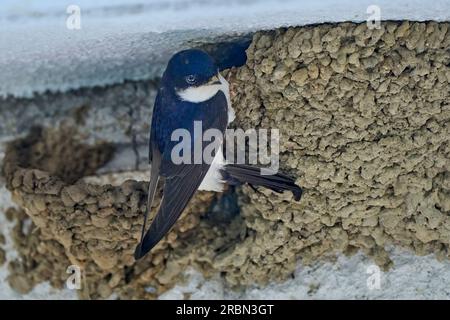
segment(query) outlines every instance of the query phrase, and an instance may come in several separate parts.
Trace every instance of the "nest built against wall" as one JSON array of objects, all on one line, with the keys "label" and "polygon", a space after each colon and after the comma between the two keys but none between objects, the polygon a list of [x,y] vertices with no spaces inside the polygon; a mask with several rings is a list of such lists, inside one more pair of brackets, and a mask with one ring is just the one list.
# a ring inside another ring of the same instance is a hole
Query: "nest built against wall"
[{"label": "nest built against wall", "polygon": [[[38,281],[50,280],[56,286],[62,286],[67,276],[65,269],[70,263],[82,266],[86,280],[84,296],[105,298],[114,293],[123,298],[155,297],[175,283],[186,266],[193,265],[207,275],[220,273],[233,287],[286,279],[294,271],[298,260],[307,263],[338,252],[351,253],[361,249],[386,269],[391,263],[385,248],[395,244],[422,254],[434,253],[439,258],[450,258],[450,36],[449,23],[384,22],[379,29],[369,30],[365,24],[346,23],[289,28],[257,33],[247,51],[247,64],[229,71],[233,105],[237,113],[236,126],[243,128],[278,128],[281,134],[280,149],[280,169],[295,177],[306,193],[298,204],[289,193],[281,195],[245,187],[237,190],[240,214],[218,220],[214,213],[228,207],[215,194],[199,192],[174,229],[155,250],[142,261],[135,263],[131,256],[138,240],[145,205],[147,183],[130,180],[118,187],[88,184],[79,180],[83,175],[91,174],[109,159],[113,150],[107,145],[86,146],[71,138],[74,134],[68,129],[40,131],[9,145],[4,162],[4,172],[14,199],[32,220],[38,231],[27,234],[18,226],[15,239],[23,260],[11,263],[10,283],[26,292]],[[17,219],[23,222],[25,215],[16,213]]]}]

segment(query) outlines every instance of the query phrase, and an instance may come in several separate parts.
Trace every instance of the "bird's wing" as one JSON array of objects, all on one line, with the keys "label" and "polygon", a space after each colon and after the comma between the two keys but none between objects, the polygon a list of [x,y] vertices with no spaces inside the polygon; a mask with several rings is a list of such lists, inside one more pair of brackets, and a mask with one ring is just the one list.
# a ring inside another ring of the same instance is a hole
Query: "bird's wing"
[{"label": "bird's wing", "polygon": [[151,209],[155,194],[157,189],[158,183],[160,176],[159,174],[161,162],[161,155],[158,149],[153,149],[152,154],[152,160],[150,180],[149,185],[148,192],[147,205],[146,210],[144,216],[144,220],[141,233],[141,240],[135,251],[135,258],[138,259],[142,257],[145,253],[142,254],[141,248],[143,244],[146,227],[146,223],[148,218],[148,215]]},{"label": "bird's wing", "polygon": [[166,179],[163,194],[163,198],[158,212],[145,236],[139,249],[139,255],[136,255],[136,260],[143,256],[153,248],[171,228],[177,220],[200,185],[207,171],[207,167],[200,165],[185,165],[181,171],[179,176],[176,176]]},{"label": "bird's wing", "polygon": [[[202,182],[211,164],[204,163],[200,164],[180,164],[176,165],[170,161],[171,144],[167,142],[164,153],[160,153],[155,136],[159,133],[152,130],[150,146],[152,150],[151,154],[152,158],[152,175],[149,190],[149,202],[147,212],[151,207],[151,201],[153,197],[159,177],[160,176],[165,177],[165,182],[161,204],[157,214],[154,219],[149,229],[137,247],[135,253],[135,258],[138,259],[142,257],[154,247],[171,228],[177,220]],[[205,106],[205,112],[211,112],[204,119],[203,124],[205,130],[211,128],[217,128],[224,134],[227,123],[227,103],[224,95],[218,95]],[[153,127],[160,120],[158,117],[159,113],[155,109],[152,124]],[[164,99],[160,98],[157,106],[161,107]],[[158,128],[165,128],[162,124]],[[165,139],[170,140],[170,135]]]},{"label": "bird's wing", "polygon": [[144,236],[146,228],[146,224],[148,217],[149,212],[150,212],[159,181],[162,158],[161,153],[156,142],[156,127],[155,123],[159,120],[157,116],[161,105],[161,96],[162,95],[158,94],[155,100],[151,126],[150,132],[149,147],[149,162],[151,165],[150,179],[148,191],[147,205],[146,210],[144,216],[144,220],[141,233],[141,239],[139,244],[136,248],[135,253],[135,258],[137,259],[143,256],[141,253],[141,249]]}]

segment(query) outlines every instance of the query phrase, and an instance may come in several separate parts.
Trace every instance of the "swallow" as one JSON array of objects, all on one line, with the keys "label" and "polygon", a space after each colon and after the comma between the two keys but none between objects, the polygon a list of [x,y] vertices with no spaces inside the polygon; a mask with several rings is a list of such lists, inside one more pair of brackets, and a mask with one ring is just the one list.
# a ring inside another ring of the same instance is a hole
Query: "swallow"
[{"label": "swallow", "polygon": [[[295,180],[281,173],[270,175],[261,175],[258,167],[249,165],[227,163],[220,147],[211,161],[188,161],[181,163],[173,161],[172,152],[177,142],[172,140],[172,133],[180,128],[194,134],[196,123],[202,123],[202,130],[213,129],[218,130],[225,136],[226,127],[235,119],[235,113],[231,105],[228,83],[220,73],[214,59],[204,51],[196,49],[189,49],[177,53],[170,59],[161,80],[160,86],[155,100],[150,130],[149,151],[149,159],[151,165],[147,204],[140,242],[136,248],[134,256],[137,261],[148,253],[170,230],[182,213],[197,190],[223,192],[227,185],[238,185],[247,183],[254,187],[260,186],[268,188],[276,192],[291,191],[296,201],[300,200],[303,190],[295,184]],[[163,195],[159,209],[146,233],[146,222],[160,179],[164,182]],[[200,144],[202,152],[207,145],[205,141],[199,141],[195,134],[192,140],[192,149]]]}]

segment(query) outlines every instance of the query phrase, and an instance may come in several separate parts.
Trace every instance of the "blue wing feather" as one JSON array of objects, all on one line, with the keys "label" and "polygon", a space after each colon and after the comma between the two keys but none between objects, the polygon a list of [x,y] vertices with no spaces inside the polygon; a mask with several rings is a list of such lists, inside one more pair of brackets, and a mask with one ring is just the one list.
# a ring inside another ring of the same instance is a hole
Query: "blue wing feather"
[{"label": "blue wing feather", "polygon": [[[136,249],[135,256],[137,260],[153,248],[170,229],[177,220],[191,199],[201,183],[209,168],[209,164],[205,163],[199,164],[174,164],[171,160],[171,150],[179,141],[170,141],[173,130],[181,128],[186,129],[192,134],[195,121],[202,121],[203,131],[213,128],[220,130],[224,135],[228,121],[227,102],[225,95],[220,91],[208,101],[200,103],[193,103],[182,101],[172,92],[162,87],[159,91],[155,103],[152,120],[152,126],[150,130],[150,151],[149,156],[152,162],[158,162],[158,170],[153,170],[152,164],[152,172],[158,173],[158,177],[151,177],[151,182],[160,177],[166,178],[161,205],[149,229]],[[152,202],[148,202],[148,211]],[[203,148],[207,145],[203,143]]]}]

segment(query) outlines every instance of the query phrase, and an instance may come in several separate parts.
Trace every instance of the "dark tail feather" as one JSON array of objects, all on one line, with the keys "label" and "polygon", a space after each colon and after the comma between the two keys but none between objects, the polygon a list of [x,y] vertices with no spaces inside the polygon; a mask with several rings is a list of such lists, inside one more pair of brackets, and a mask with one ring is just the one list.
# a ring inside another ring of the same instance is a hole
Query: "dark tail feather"
[{"label": "dark tail feather", "polygon": [[253,186],[262,186],[270,189],[276,192],[281,193],[287,190],[292,192],[296,201],[299,201],[302,195],[302,190],[299,186],[295,184],[295,180],[284,174],[280,173],[276,173],[273,175],[261,175],[261,168],[254,166],[239,164],[226,164],[223,170],[223,175],[226,181],[230,184],[240,184],[247,183]]}]

